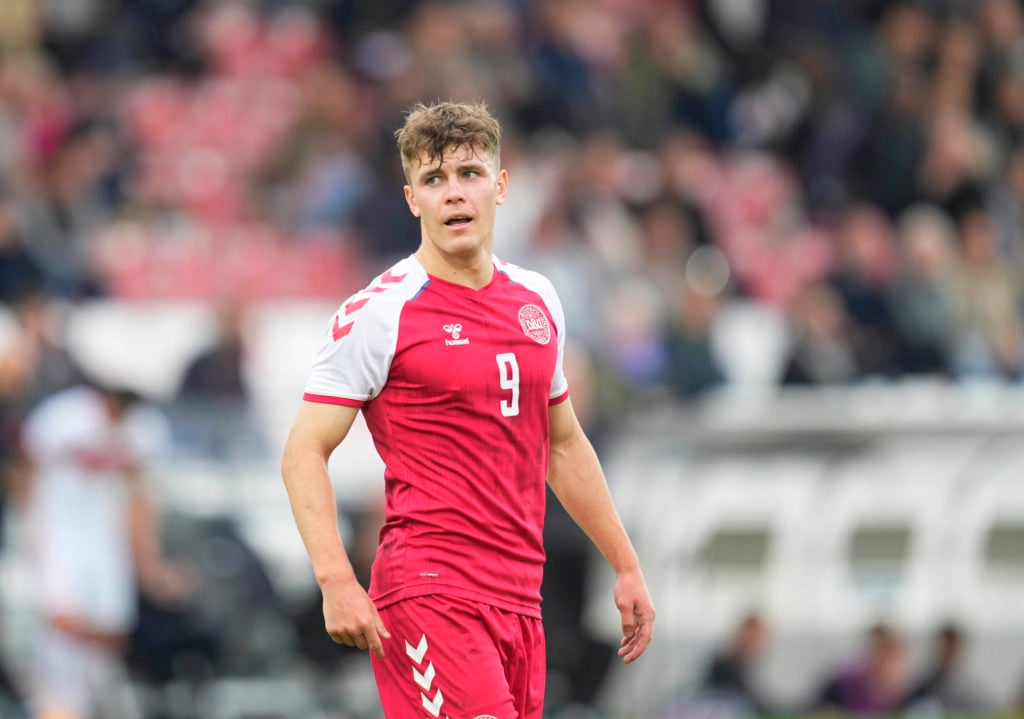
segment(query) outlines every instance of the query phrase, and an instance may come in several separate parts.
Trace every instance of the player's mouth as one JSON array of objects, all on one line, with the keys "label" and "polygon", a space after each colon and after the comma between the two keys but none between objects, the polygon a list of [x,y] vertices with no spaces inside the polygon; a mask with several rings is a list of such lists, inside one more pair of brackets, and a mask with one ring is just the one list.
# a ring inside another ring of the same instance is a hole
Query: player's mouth
[{"label": "player's mouth", "polygon": [[471,223],[473,218],[466,215],[458,215],[448,218],[444,223],[446,226],[454,228],[463,227]]}]

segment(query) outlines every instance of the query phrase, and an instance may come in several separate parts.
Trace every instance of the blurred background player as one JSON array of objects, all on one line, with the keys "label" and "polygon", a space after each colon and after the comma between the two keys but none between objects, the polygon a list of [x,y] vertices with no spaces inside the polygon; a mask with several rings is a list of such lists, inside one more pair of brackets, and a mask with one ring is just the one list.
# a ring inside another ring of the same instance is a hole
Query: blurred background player
[{"label": "blurred background player", "polygon": [[22,434],[23,449],[31,468],[27,500],[26,526],[34,555],[40,622],[31,674],[32,701],[37,719],[88,719],[98,716],[118,716],[110,683],[119,676],[121,652],[135,618],[137,588],[152,597],[171,599],[185,596],[191,580],[181,568],[165,563],[160,555],[159,524],[145,493],[144,475],[147,464],[166,449],[169,429],[165,417],[130,390],[92,384],[72,387],[44,399],[26,418]]}]

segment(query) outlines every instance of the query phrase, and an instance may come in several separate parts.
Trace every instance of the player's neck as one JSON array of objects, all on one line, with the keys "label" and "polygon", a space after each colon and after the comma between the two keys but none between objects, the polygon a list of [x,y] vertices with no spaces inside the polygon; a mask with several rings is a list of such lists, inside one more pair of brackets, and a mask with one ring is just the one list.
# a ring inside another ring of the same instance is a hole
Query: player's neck
[{"label": "player's neck", "polygon": [[428,273],[445,281],[477,289],[484,287],[490,283],[494,273],[493,253],[482,249],[471,257],[465,257],[446,255],[436,252],[432,252],[427,248],[422,246],[415,254],[416,258]]}]

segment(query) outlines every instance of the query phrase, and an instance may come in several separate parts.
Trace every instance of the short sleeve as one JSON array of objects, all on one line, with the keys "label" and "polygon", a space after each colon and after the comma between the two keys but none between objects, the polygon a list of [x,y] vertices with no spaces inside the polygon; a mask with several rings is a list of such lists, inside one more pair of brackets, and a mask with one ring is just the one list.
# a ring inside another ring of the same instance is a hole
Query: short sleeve
[{"label": "short sleeve", "polygon": [[397,343],[397,325],[401,304],[386,296],[361,297],[357,295],[342,306],[329,323],[318,351],[304,393],[304,400],[358,406],[378,395],[386,382]]},{"label": "short sleeve", "polygon": [[38,463],[46,461],[66,452],[89,436],[95,426],[102,421],[102,407],[98,399],[81,387],[63,391],[44,400],[29,413],[21,429],[20,442],[22,451],[30,461]]},{"label": "short sleeve", "polygon": [[567,379],[564,372],[564,361],[566,338],[564,310],[553,286],[547,283],[548,293],[542,295],[552,316],[556,331],[557,345],[557,358],[549,398],[553,403],[564,400],[568,395],[569,388]]},{"label": "short sleeve", "polygon": [[569,391],[568,382],[563,369],[566,338],[564,311],[554,286],[548,278],[539,273],[502,262],[501,267],[515,280],[539,295],[552,318],[555,329],[557,345],[557,356],[549,396],[549,404],[556,404],[566,399]]}]

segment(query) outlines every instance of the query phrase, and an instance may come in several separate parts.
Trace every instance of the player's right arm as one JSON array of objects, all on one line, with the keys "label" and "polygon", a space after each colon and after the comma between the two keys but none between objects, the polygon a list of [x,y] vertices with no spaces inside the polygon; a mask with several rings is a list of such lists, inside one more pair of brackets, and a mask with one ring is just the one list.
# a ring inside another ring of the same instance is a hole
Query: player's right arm
[{"label": "player's right arm", "polygon": [[316,578],[323,595],[323,607],[326,630],[333,640],[342,644],[370,650],[381,659],[385,656],[382,641],[390,637],[365,589],[358,582],[340,537],[336,501],[327,469],[329,456],[347,435],[359,409],[345,405],[303,401],[286,443],[282,463],[282,474],[295,520],[313,567]]}]

